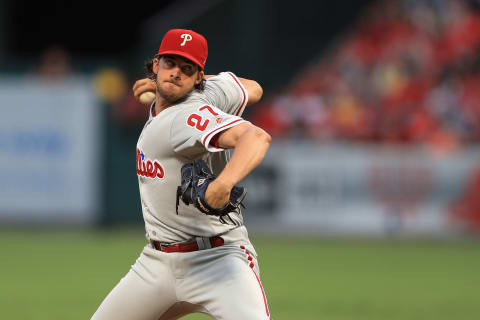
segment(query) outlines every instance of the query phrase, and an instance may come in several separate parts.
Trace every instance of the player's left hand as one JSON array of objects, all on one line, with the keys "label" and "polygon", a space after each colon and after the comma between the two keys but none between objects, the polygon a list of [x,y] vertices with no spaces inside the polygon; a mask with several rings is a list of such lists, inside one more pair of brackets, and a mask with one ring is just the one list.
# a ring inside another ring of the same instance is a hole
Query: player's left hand
[{"label": "player's left hand", "polygon": [[242,204],[242,202],[246,195],[246,191],[244,187],[234,186],[232,187],[220,181],[216,180],[216,176],[214,176],[205,161],[201,160],[197,160],[192,163],[187,163],[181,167],[181,184],[177,189],[177,211],[180,198],[186,205],[192,204],[201,212],[208,215],[220,216],[221,217],[231,212],[237,211]]}]

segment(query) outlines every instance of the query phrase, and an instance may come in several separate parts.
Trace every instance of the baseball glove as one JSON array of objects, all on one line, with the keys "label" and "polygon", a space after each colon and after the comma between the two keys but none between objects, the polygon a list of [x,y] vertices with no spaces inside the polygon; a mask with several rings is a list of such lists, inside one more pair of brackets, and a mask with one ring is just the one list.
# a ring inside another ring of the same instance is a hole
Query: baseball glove
[{"label": "baseball glove", "polygon": [[176,205],[178,213],[179,198],[187,205],[193,204],[194,206],[204,214],[222,217],[227,214],[238,210],[239,206],[243,206],[242,202],[246,195],[246,191],[244,187],[234,186],[231,191],[229,202],[222,208],[213,208],[205,201],[205,195],[208,185],[215,180],[216,176],[211,171],[205,161],[201,160],[197,160],[192,163],[188,163],[182,166],[181,173],[181,184],[177,189],[177,200]]}]

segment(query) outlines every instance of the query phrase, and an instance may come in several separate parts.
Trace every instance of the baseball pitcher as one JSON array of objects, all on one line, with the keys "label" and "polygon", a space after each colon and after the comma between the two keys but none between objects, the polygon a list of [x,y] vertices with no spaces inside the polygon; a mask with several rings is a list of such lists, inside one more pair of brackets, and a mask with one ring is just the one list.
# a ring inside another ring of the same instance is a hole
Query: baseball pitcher
[{"label": "baseball pitcher", "polygon": [[[265,292],[260,281],[260,273],[255,250],[249,240],[242,216],[242,203],[247,191],[237,184],[262,162],[270,143],[270,136],[264,131],[241,118],[245,106],[259,101],[263,91],[256,81],[239,78],[229,71],[213,76],[205,76],[203,72],[208,53],[207,42],[203,36],[191,30],[174,29],[167,32],[155,57],[147,65],[149,79],[138,80],[133,88],[136,97],[147,91],[155,91],[155,99],[151,105],[148,119],[139,137],[136,149],[136,170],[138,177],[141,203],[148,242],[136,262],[105,299],[91,319],[98,320],[152,320],[177,319],[192,312],[202,312],[216,319],[240,320],[271,319]],[[234,149],[231,157],[227,149]]]}]

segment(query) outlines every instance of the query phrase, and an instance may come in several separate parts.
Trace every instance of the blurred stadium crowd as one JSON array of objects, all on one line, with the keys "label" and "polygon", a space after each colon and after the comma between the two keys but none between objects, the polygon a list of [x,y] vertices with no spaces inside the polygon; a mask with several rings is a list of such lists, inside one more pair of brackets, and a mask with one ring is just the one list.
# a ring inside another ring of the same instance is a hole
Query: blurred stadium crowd
[{"label": "blurred stadium crowd", "polygon": [[462,143],[480,141],[480,7],[478,1],[448,0],[402,0],[398,1],[377,1],[364,13],[352,29],[314,63],[309,65],[284,89],[266,97],[263,104],[251,110],[250,119],[267,130],[275,138],[306,138],[324,141],[384,142],[403,143],[428,143],[440,151],[447,152]]},{"label": "blurred stadium crowd", "polygon": [[[307,139],[315,142],[387,143],[414,145],[425,145],[433,155],[444,155],[468,145],[480,143],[480,0],[381,0],[373,2],[329,49],[318,54],[314,61],[306,62],[303,69],[283,88],[267,91],[259,105],[247,109],[247,119],[269,132],[276,141],[298,139]],[[104,67],[95,73],[93,86],[110,111],[109,116],[113,118],[117,131],[134,142],[147,117],[146,108],[134,99],[130,87],[139,75],[129,75],[117,67]],[[480,164],[476,164],[460,196],[449,207],[451,221],[467,222],[473,231],[480,232]],[[74,71],[70,64],[68,54],[62,47],[54,46],[45,51],[41,58],[37,74],[48,80],[60,80],[71,75]],[[289,59],[296,59],[293,52]]]}]

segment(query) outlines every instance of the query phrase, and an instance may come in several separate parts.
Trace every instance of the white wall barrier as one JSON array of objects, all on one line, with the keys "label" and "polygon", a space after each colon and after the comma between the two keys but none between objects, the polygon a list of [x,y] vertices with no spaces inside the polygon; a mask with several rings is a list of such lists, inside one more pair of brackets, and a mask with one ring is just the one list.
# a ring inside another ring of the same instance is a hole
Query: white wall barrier
[{"label": "white wall barrier", "polygon": [[100,126],[101,111],[87,79],[69,79],[56,83],[33,78],[26,79],[16,78],[0,78],[0,223],[81,224],[91,224],[95,219],[100,206],[100,176],[102,133]]},{"label": "white wall barrier", "polygon": [[310,230],[322,234],[382,235],[391,233],[429,235],[439,235],[455,231],[456,226],[451,223],[451,205],[466,191],[473,169],[480,164],[480,148],[476,147],[457,151],[449,155],[437,156],[430,153],[425,147],[390,147],[370,145],[326,145],[292,142],[272,145],[263,164],[252,175],[243,182],[248,192],[246,200],[247,209],[245,215],[247,225],[252,228],[260,229],[305,231]]},{"label": "white wall barrier", "polygon": [[[370,145],[327,145],[291,141],[272,145],[263,164],[242,183],[247,187],[245,219],[250,229],[312,231],[318,234],[349,234],[382,235],[392,233],[402,234],[437,235],[447,234],[456,230],[451,218],[451,206],[466,192],[474,172],[478,173],[480,161],[480,147],[470,147],[442,156],[433,155],[427,149],[419,147],[389,147]],[[85,225],[94,223],[101,207],[101,172],[103,139],[101,125],[101,111],[88,79],[72,79],[58,83],[46,83],[36,79],[0,78],[0,223]]]}]

